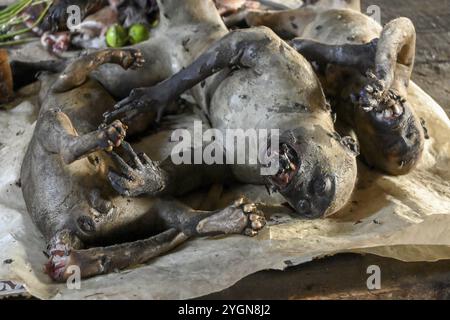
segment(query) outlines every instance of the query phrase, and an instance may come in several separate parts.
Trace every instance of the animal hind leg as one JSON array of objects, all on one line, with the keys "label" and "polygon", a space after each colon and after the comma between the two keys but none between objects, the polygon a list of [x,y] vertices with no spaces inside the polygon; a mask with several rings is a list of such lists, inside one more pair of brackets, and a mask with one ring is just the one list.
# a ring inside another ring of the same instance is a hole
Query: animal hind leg
[{"label": "animal hind leg", "polygon": [[60,75],[58,79],[51,89],[55,92],[65,92],[81,85],[86,81],[90,73],[103,64],[110,63],[118,65],[125,69],[137,69],[143,66],[145,61],[140,50],[134,49],[106,49],[91,53],[76,59],[70,63]]},{"label": "animal hind leg", "polygon": [[256,204],[251,203],[244,198],[240,198],[229,206],[221,210],[213,211],[201,211],[189,209],[179,211],[176,215],[172,209],[161,212],[160,217],[169,226],[175,227],[183,231],[183,233],[189,236],[205,236],[225,234],[244,234],[248,236],[254,236],[265,226],[266,222],[264,215],[258,208]]},{"label": "animal hind leg", "polygon": [[[224,234],[244,234],[253,237],[266,224],[262,213],[258,211],[255,205],[240,200],[225,209],[214,212],[196,211],[175,201],[156,199],[147,214],[157,218],[156,224],[161,223],[167,230],[159,234],[143,240],[104,247],[96,247],[82,250],[82,245],[75,232],[64,230],[56,234],[49,244],[49,261],[47,265],[47,272],[55,281],[64,281],[70,276],[71,266],[79,267],[81,277],[85,278],[107,273],[148,262],[149,260],[167,252],[194,236],[204,236]],[[96,232],[101,233],[103,228],[108,228],[112,225],[116,228],[126,227],[129,222],[121,216],[122,222],[112,219],[100,223],[93,229],[91,237],[95,237]],[[150,219],[151,223],[149,227],[154,226],[156,220]]]},{"label": "animal hind leg", "polygon": [[414,24],[407,18],[398,18],[390,22],[384,27],[377,45],[377,51],[375,61],[375,75],[382,84],[385,90],[392,88],[399,91],[401,95],[406,97],[406,93],[414,66],[416,47],[416,34]]},{"label": "animal hind leg", "polygon": [[368,69],[373,68],[377,50],[377,39],[365,44],[359,45],[352,44],[336,45],[330,45],[313,40],[299,38],[295,38],[289,42],[292,47],[304,56],[307,60],[316,62],[322,65],[333,64],[345,67],[351,67],[357,69],[363,73],[365,73]]},{"label": "animal hind leg", "polygon": [[10,63],[11,71],[13,79],[14,86],[14,90],[16,91],[21,88],[36,81],[37,79],[36,77],[39,72],[46,71],[54,73],[62,72],[67,65],[68,60],[53,60],[33,62],[28,62],[16,60],[12,60]]},{"label": "animal hind leg", "polygon": [[58,233],[49,243],[47,252],[49,256],[49,260],[46,266],[46,272],[54,281],[65,281],[72,273],[74,267],[78,268],[82,279],[123,269],[127,267],[141,264],[174,248],[188,239],[183,233],[175,229],[171,229],[148,239],[106,247],[98,247],[87,249],[82,249],[82,244],[78,237],[72,232],[68,230],[64,230]]},{"label": "animal hind leg", "polygon": [[[292,46],[309,60],[355,68],[364,73],[368,73],[368,83],[361,92],[359,102],[366,112],[376,108],[383,102],[392,98],[392,90],[397,96],[406,97],[406,92],[414,65],[416,37],[414,26],[408,18],[399,18],[393,20],[384,27],[379,39],[375,39],[367,44],[357,45],[348,44],[340,45],[331,45],[298,38],[291,41]],[[374,73],[367,72],[374,68]]]},{"label": "animal hind leg", "polygon": [[139,49],[106,49],[87,54],[87,53],[73,60],[53,60],[33,62],[27,62],[15,60],[10,62],[14,83],[14,89],[16,90],[26,85],[36,81],[36,76],[39,72],[46,71],[53,73],[61,73],[57,81],[52,88],[54,92],[64,92],[79,86],[86,81],[90,73],[102,65],[108,63],[119,65],[124,69],[136,69],[142,67],[145,61]]},{"label": "animal hind leg", "polygon": [[274,40],[270,30],[262,28],[258,29],[239,30],[231,32],[218,41],[202,54],[189,66],[164,81],[152,87],[146,87],[133,89],[129,97],[122,100],[116,105],[114,110],[105,114],[105,121],[107,122],[119,115],[125,114],[125,120],[135,118],[136,115],[155,111],[157,112],[157,121],[160,120],[164,110],[170,102],[177,98],[183,93],[223,69],[233,67],[252,68],[256,66],[258,62],[256,52],[264,47]]}]

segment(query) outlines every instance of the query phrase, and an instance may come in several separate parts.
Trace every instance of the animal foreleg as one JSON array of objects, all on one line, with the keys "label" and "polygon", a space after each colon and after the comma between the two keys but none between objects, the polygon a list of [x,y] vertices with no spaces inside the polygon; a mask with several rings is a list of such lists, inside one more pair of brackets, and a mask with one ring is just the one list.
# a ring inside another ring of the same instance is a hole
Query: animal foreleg
[{"label": "animal foreleg", "polygon": [[49,110],[40,116],[41,118],[36,134],[43,147],[50,152],[60,154],[65,163],[69,164],[93,152],[105,149],[109,149],[120,146],[126,135],[126,126],[119,121],[116,121],[109,125],[96,131],[83,135],[79,136],[72,124],[68,116],[64,113],[58,110]]},{"label": "animal foreleg", "polygon": [[329,45],[312,40],[297,38],[290,41],[290,45],[305,57],[307,60],[316,62],[324,65],[329,64],[333,64],[348,67],[352,67],[357,69],[364,73],[369,69],[373,67],[377,50],[377,39],[366,44],[360,45],[347,44],[341,45]]},{"label": "animal foreleg", "polygon": [[81,57],[70,63],[60,75],[58,79],[51,89],[55,92],[65,92],[81,85],[86,81],[90,73],[103,64],[110,63],[120,65],[124,70],[141,68],[145,62],[141,52],[136,49],[107,49],[99,51]]},{"label": "animal foreleg", "polygon": [[406,90],[409,84],[414,65],[416,48],[416,34],[414,24],[407,18],[398,18],[390,22],[384,27],[378,42],[375,63],[375,75],[382,83],[385,89],[394,88],[402,94],[406,95]]},{"label": "animal foreleg", "polygon": [[[71,274],[74,266],[79,269],[81,278],[86,278],[102,274],[106,274],[114,271],[141,264],[174,248],[189,238],[181,232],[175,229],[171,229],[162,233],[147,239],[138,241],[105,247],[98,247],[87,249],[80,249],[71,242],[64,241],[60,238],[62,233],[58,233],[50,243],[48,251],[49,253],[49,261],[46,266],[47,272],[51,278],[57,281],[65,281]],[[75,236],[70,237],[77,239]]]},{"label": "animal foreleg", "polygon": [[105,120],[108,121],[121,114],[127,114],[126,120],[134,117],[139,114],[156,110],[158,113],[157,121],[159,121],[166,106],[172,101],[177,98],[183,93],[219,71],[226,68],[233,67],[252,67],[257,56],[258,48],[262,47],[270,41],[264,33],[252,30],[239,30],[230,33],[220,40],[198,58],[189,66],[168,79],[152,87],[139,88],[132,91],[129,97],[121,101],[115,106],[115,110],[105,114]]},{"label": "animal foreleg", "polygon": [[[247,203],[241,200],[226,208],[215,212],[196,211],[175,201],[156,200],[148,214],[157,216],[161,224],[169,230],[147,239],[105,247],[98,247],[87,249],[81,249],[81,244],[77,237],[67,230],[60,232],[50,241],[49,250],[50,259],[46,269],[53,280],[64,281],[70,276],[71,266],[78,266],[82,278],[108,273],[145,263],[152,259],[169,251],[194,236],[204,236],[224,234],[243,234],[254,237],[265,224],[264,216],[257,210],[255,205]],[[117,221],[110,220],[96,227],[94,232],[101,232],[103,227],[108,229],[108,225],[113,225],[117,228]]]}]

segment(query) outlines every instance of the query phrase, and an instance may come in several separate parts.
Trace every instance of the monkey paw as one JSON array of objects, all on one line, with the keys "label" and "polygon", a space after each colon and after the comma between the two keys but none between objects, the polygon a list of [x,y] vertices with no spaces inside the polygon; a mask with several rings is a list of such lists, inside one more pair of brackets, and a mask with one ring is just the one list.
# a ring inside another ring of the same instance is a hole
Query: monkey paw
[{"label": "monkey paw", "polygon": [[234,204],[199,222],[196,229],[199,234],[243,234],[251,237],[256,236],[261,229],[265,226],[266,222],[265,218],[262,212],[258,210],[255,204],[247,201],[243,198],[241,198],[234,203]]},{"label": "monkey paw", "polygon": [[134,163],[130,165],[121,157],[115,153],[111,153],[111,156],[120,171],[120,174],[110,171],[108,174],[108,179],[114,189],[121,195],[136,197],[144,194],[156,196],[165,189],[167,177],[166,172],[160,168],[158,163],[150,159],[145,153],[137,154],[127,142],[123,142],[122,146],[128,157]]},{"label": "monkey paw", "polygon": [[120,121],[118,119],[112,123],[99,129],[98,140],[98,145],[100,149],[104,149],[111,152],[114,147],[119,147],[122,143],[126,135],[127,126]]},{"label": "monkey paw", "polygon": [[135,70],[141,68],[145,64],[145,60],[141,51],[137,49],[120,49],[121,64],[124,69],[131,69]]}]

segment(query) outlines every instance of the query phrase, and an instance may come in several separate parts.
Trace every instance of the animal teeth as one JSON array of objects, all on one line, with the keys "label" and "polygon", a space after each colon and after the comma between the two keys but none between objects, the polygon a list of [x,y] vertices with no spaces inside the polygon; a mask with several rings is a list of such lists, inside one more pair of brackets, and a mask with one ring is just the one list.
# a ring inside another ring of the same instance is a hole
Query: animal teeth
[{"label": "animal teeth", "polygon": [[393,112],[392,109],[385,109],[383,114],[385,118],[389,118],[393,116]]},{"label": "animal teeth", "polygon": [[114,212],[114,208],[111,208],[107,213],[108,216],[112,215]]},{"label": "animal teeth", "polygon": [[378,120],[382,120],[383,118],[383,112],[382,111],[378,111],[376,114],[376,116]]}]

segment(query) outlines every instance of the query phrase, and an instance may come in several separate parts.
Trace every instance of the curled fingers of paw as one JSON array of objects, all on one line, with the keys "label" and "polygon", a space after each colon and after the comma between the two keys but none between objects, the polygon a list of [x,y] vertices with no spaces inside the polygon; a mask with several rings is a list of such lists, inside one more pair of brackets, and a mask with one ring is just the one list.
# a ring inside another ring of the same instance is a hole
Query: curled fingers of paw
[{"label": "curled fingers of paw", "polygon": [[144,153],[136,153],[128,143],[124,142],[122,146],[127,153],[127,156],[134,164],[131,166],[115,153],[110,154],[122,173],[122,178],[126,179],[121,181],[122,189],[125,188],[128,195],[134,196],[146,193],[147,194],[155,194],[162,190],[165,186],[167,177],[165,171],[160,168],[159,162],[153,161]]},{"label": "curled fingers of paw", "polygon": [[128,142],[124,141],[123,140],[122,147],[123,149],[127,154],[130,159],[133,160],[134,164],[135,165],[137,169],[142,169],[144,166],[140,158],[133,148]]},{"label": "curled fingers of paw", "polygon": [[[244,234],[248,236],[256,236],[260,230],[262,230],[266,224],[266,220],[263,213],[259,210],[258,210],[254,204],[250,205],[252,206],[248,205],[244,206],[243,211],[244,209],[244,213],[248,215],[249,222],[248,223],[248,227],[244,230]],[[247,212],[245,211],[247,210],[246,206],[250,207],[254,207],[254,209],[252,209]]]},{"label": "curled fingers of paw", "polygon": [[133,69],[138,69],[143,67],[145,63],[145,59],[141,51],[136,49],[135,48],[133,53],[134,61],[130,68]]},{"label": "curled fingers of paw", "polygon": [[100,147],[107,150],[107,151],[111,151],[113,147],[119,147],[123,142],[126,135],[127,126],[121,122],[121,121],[117,120],[109,125],[101,129],[100,130],[99,139],[100,137]]},{"label": "curled fingers of paw", "polygon": [[125,150],[128,155],[133,161],[136,168],[138,170],[143,173],[152,173],[156,174],[160,171],[159,168],[159,162],[151,160],[144,152],[139,152],[138,154],[128,142],[124,141],[122,144],[123,149]]},{"label": "curled fingers of paw", "polygon": [[165,96],[164,91],[153,87],[151,88],[141,88],[133,89],[128,97],[119,102],[114,106],[114,110],[104,114],[105,121],[107,122],[121,115],[124,121],[130,120],[139,114],[152,111],[157,112],[157,118],[156,122],[159,122],[165,108],[169,102],[169,99]]},{"label": "curled fingers of paw", "polygon": [[129,68],[135,70],[141,68],[145,63],[145,59],[142,53],[139,49],[124,49],[123,52],[123,64],[124,68],[128,69]]},{"label": "curled fingers of paw", "polygon": [[129,185],[128,187],[129,181],[130,180],[112,171],[110,171],[107,176],[108,180],[113,188],[120,194],[124,196],[129,196]]},{"label": "curled fingers of paw", "polygon": [[248,219],[248,225],[244,230],[244,234],[248,236],[256,236],[261,229],[263,229],[266,224],[266,220],[263,212],[259,210],[256,204],[249,201],[244,198],[241,198],[236,201],[234,205],[241,209]]},{"label": "curled fingers of paw", "polygon": [[112,171],[110,171],[107,176],[108,180],[113,188],[121,195],[126,196],[131,196],[130,192],[131,186],[131,180],[129,177],[125,177]]},{"label": "curled fingers of paw", "polygon": [[[126,115],[130,113],[130,112],[137,111],[144,108],[147,104],[145,97],[145,90],[141,88],[142,89],[133,89],[128,97],[124,99],[119,102],[114,106],[114,110],[104,113],[104,118],[107,123],[114,118],[120,115]],[[139,114],[135,112],[134,115]],[[126,118],[130,118],[129,116]]]},{"label": "curled fingers of paw", "polygon": [[134,170],[124,159],[115,152],[114,151],[109,153],[110,156],[114,162],[117,168],[123,176],[129,179],[132,179],[133,170]]},{"label": "curled fingers of paw", "polygon": [[140,175],[135,173],[135,171],[130,171],[128,176],[121,175],[114,172],[113,170],[108,173],[108,180],[113,188],[120,194],[124,196],[128,196],[135,197],[141,195],[146,192],[146,184],[145,180],[140,177]]},{"label": "curled fingers of paw", "polygon": [[386,91],[384,82],[380,80],[371,72],[367,72],[366,75],[368,83],[364,86],[359,94],[359,98],[357,102],[362,108],[364,111],[369,112],[379,107],[380,103],[384,96]]},{"label": "curled fingers of paw", "polygon": [[138,153],[138,157],[145,171],[152,173],[156,175],[161,175],[161,173],[160,162],[151,160],[145,153],[141,152],[142,153]]}]

